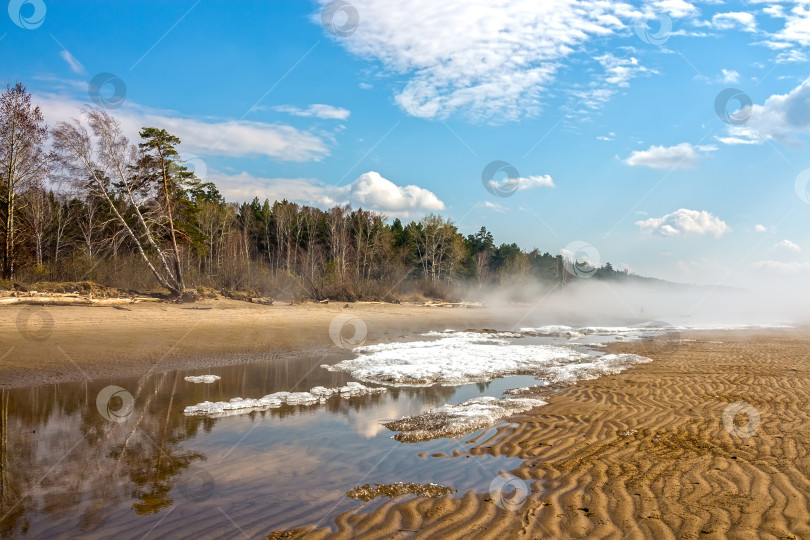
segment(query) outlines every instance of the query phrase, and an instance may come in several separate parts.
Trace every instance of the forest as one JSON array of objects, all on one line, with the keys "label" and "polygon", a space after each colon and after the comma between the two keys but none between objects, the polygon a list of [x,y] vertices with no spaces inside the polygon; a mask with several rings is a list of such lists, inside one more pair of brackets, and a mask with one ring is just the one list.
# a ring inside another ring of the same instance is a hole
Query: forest
[{"label": "forest", "polygon": [[160,291],[175,297],[211,289],[218,291],[249,291],[257,295],[297,300],[312,299],[397,301],[408,297],[452,298],[497,286],[539,281],[559,288],[583,278],[622,280],[648,279],[615,269],[609,262],[598,266],[535,249],[526,252],[514,243],[497,244],[486,227],[465,237],[449,219],[433,214],[406,223],[374,211],[337,206],[325,210],[284,200],[226,201],[213,183],[198,178],[179,157],[180,139],[158,127],[143,127],[136,143],[126,139],[116,118],[102,108],[84,107],[77,119],[49,126],[23,83],[8,84],[0,97],[0,264],[2,289],[41,283],[90,281],[121,290]]}]

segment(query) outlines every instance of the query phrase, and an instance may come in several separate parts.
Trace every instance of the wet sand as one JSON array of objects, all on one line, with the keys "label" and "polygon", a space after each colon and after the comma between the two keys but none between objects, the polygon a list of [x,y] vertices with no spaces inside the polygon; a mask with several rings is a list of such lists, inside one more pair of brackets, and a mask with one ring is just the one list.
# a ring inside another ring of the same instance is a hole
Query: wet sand
[{"label": "wet sand", "polygon": [[609,351],[643,354],[656,360],[621,373],[579,383],[544,397],[550,404],[511,419],[512,424],[486,440],[468,441],[471,454],[503,455],[525,459],[521,467],[510,472],[525,481],[532,491],[517,511],[497,507],[490,494],[469,492],[440,498],[403,497],[389,501],[369,514],[361,509],[340,515],[332,527],[271,533],[270,537],[455,538],[771,538],[775,539],[810,538],[810,330],[697,331],[683,334],[680,341],[650,343],[637,342],[612,345]]},{"label": "wet sand", "polygon": [[[7,388],[122,376],[139,376],[150,372],[240,364],[302,354],[313,355],[346,354],[330,337],[330,325],[336,316],[362,320],[368,342],[390,340],[431,330],[457,329],[514,323],[530,308],[509,309],[509,321],[494,315],[490,310],[461,307],[429,307],[415,304],[341,303],[319,304],[315,303],[262,305],[226,299],[198,301],[192,304],[146,303],[122,306],[0,306],[0,388]],[[353,339],[354,329],[350,323],[342,334],[347,339]]]}]

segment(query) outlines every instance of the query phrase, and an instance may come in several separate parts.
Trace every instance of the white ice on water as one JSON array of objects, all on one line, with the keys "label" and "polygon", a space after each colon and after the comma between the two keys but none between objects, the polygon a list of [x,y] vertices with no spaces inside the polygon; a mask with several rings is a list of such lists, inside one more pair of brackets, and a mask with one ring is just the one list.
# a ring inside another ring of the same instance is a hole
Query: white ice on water
[{"label": "white ice on water", "polygon": [[228,401],[216,402],[207,401],[191,406],[187,406],[184,410],[184,414],[190,416],[202,416],[219,417],[237,415],[280,407],[285,404],[308,406],[324,402],[331,397],[339,396],[347,399],[354,396],[385,393],[388,389],[381,387],[368,387],[356,382],[348,382],[344,387],[328,388],[321,386],[314,387],[308,392],[277,392],[257,399],[236,397]]},{"label": "white ice on water", "polygon": [[[419,386],[435,384],[454,385],[485,381],[504,376],[519,374],[533,374],[554,382],[572,382],[579,379],[596,377],[606,373],[615,373],[620,366],[650,360],[633,355],[607,355],[597,356],[562,345],[521,344],[508,338],[521,335],[514,333],[445,332],[424,334],[439,339],[411,342],[384,343],[354,348],[359,357],[323,367],[333,371],[346,371],[359,380],[395,386]],[[557,331],[569,327],[554,327]]]},{"label": "white ice on water", "polygon": [[216,375],[203,375],[201,376],[188,376],[184,377],[184,380],[189,382],[196,383],[202,383],[209,384],[221,379],[221,377]]},{"label": "white ice on water", "polygon": [[489,396],[470,399],[457,405],[445,405],[430,410],[419,415],[407,417],[385,424],[389,429],[400,432],[395,437],[398,441],[407,442],[416,442],[441,437],[454,436],[469,433],[493,424],[503,417],[514,415],[546,404],[546,402],[538,399],[526,398],[510,398],[500,399]]}]

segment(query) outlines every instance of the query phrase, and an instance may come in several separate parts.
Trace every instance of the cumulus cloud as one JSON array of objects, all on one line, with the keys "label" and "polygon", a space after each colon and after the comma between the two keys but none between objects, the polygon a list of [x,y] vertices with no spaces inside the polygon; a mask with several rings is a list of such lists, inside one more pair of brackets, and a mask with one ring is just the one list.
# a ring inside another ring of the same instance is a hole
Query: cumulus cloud
[{"label": "cumulus cloud", "polygon": [[[395,97],[396,102],[410,115],[441,119],[460,110],[474,119],[511,120],[538,113],[542,97],[553,81],[564,59],[581,50],[589,40],[605,37],[626,29],[627,23],[640,13],[628,3],[591,0],[464,0],[391,2],[387,0],[353,0],[352,4],[361,16],[362,22],[350,36],[340,38],[339,43],[352,53],[365,58],[378,60],[387,71],[408,77],[408,81]],[[667,0],[659,3],[672,13],[691,12],[695,8],[681,0]],[[320,14],[313,14],[313,19],[319,22]],[[330,0],[319,0],[322,6]]]},{"label": "cumulus cloud", "polygon": [[721,74],[722,82],[727,84],[731,84],[739,82],[740,75],[737,71],[733,70],[721,69]]},{"label": "cumulus cloud", "polygon": [[707,152],[717,149],[712,146],[693,146],[692,144],[684,142],[670,147],[658,146],[653,145],[648,150],[633,151],[629,157],[623,161],[630,166],[642,166],[660,169],[692,168],[696,167],[700,158]]},{"label": "cumulus cloud", "polygon": [[344,120],[348,119],[350,115],[350,111],[344,108],[321,104],[313,104],[304,109],[293,106],[285,105],[274,107],[276,111],[302,117],[314,117],[322,119],[331,119]]},{"label": "cumulus cloud", "polygon": [[313,178],[264,178],[251,175],[245,172],[233,175],[214,171],[207,178],[215,182],[225,198],[232,201],[245,201],[257,197],[261,199],[280,200],[285,199],[305,204],[326,208],[337,205],[350,204],[354,207],[378,211],[392,217],[401,217],[405,218],[430,212],[445,210],[445,204],[431,191],[415,185],[399,186],[374,171],[364,173],[351,183],[345,186],[335,187]]},{"label": "cumulus cloud", "polygon": [[392,216],[402,216],[407,217],[415,213],[427,211],[440,211],[445,209],[445,205],[433,192],[415,185],[398,186],[375,171],[370,171],[363,174],[350,184],[344,187],[336,188],[327,198],[336,202],[346,201],[358,206],[383,212]]},{"label": "cumulus cloud", "polygon": [[684,0],[659,0],[653,3],[653,5],[656,11],[666,13],[673,17],[678,18],[691,17],[699,14],[699,10],[691,3]]},{"label": "cumulus cloud", "polygon": [[795,45],[803,47],[810,45],[810,9],[806,3],[800,1],[794,3],[789,11],[785,11],[782,6],[772,6],[766,8],[766,12],[773,17],[784,19],[784,26],[772,35],[770,41],[764,43],[774,49],[779,49]]},{"label": "cumulus cloud", "polygon": [[711,236],[719,238],[732,229],[723,221],[709,212],[685,209],[680,209],[660,218],[648,218],[650,219],[634,222],[643,232],[666,237],[688,235]]},{"label": "cumulus cloud", "polygon": [[747,121],[742,125],[728,127],[728,135],[724,137],[718,137],[719,141],[725,144],[761,144],[771,139],[794,146],[799,145],[798,135],[810,133],[810,77],[787,94],[776,94],[767,98],[763,105],[753,105],[750,109],[750,115]]},{"label": "cumulus cloud", "polygon": [[[318,161],[329,154],[329,148],[321,136],[283,124],[222,119],[218,120],[185,117],[169,111],[158,111],[140,106],[127,100],[121,107],[111,112],[121,123],[123,131],[133,143],[139,140],[138,133],[143,126],[158,126],[181,138],[183,150],[201,155],[216,155],[236,157],[249,156],[264,156],[274,160],[299,162]],[[67,121],[80,115],[81,107],[88,103],[66,97],[48,93],[35,95],[51,125],[59,121]]]},{"label": "cumulus cloud", "polygon": [[780,249],[789,251],[797,253],[802,251],[800,246],[793,242],[786,239],[784,239],[772,246],[776,249]]},{"label": "cumulus cloud", "polygon": [[766,232],[767,230],[767,229],[764,225],[758,224],[757,224],[755,226],[755,232],[761,233],[762,232]]},{"label": "cumulus cloud", "polygon": [[712,25],[716,28],[720,30],[739,29],[748,32],[756,32],[756,20],[753,14],[746,12],[726,12],[715,14],[712,18]]}]

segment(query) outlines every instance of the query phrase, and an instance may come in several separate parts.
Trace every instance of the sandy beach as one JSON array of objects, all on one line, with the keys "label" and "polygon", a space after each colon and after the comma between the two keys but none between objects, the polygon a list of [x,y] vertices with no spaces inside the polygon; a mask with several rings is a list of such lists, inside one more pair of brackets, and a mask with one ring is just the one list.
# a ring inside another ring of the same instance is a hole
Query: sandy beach
[{"label": "sandy beach", "polygon": [[[116,376],[134,375],[180,368],[198,368],[258,361],[297,354],[346,354],[330,337],[330,325],[337,316],[362,321],[367,342],[379,342],[431,330],[457,329],[515,323],[528,308],[513,309],[508,318],[488,310],[460,307],[429,307],[416,304],[344,303],[321,304],[317,303],[262,305],[222,298],[182,304],[148,302],[123,306],[8,306],[0,309],[0,341],[5,347],[0,365],[0,386],[6,388]],[[347,338],[352,339],[353,331],[351,324],[343,331]]]},{"label": "sandy beach", "polygon": [[[503,471],[522,480],[530,493],[505,510],[484,490],[434,497],[399,495],[367,512],[365,505],[339,516],[334,523],[270,533],[271,538],[511,537],[548,538],[810,538],[810,469],[808,419],[810,333],[805,329],[689,331],[655,342],[625,342],[608,345],[607,352],[640,354],[655,360],[620,373],[544,391],[539,397],[549,404],[507,419],[492,435],[459,438],[459,450],[451,460],[487,454],[524,460],[517,469]],[[211,300],[185,305],[146,302],[121,308],[80,306],[10,307],[0,311],[0,337],[6,346],[0,368],[0,385],[8,388],[197,367],[253,362],[298,354],[349,355],[333,342],[328,329],[335,317],[359,318],[366,325],[368,342],[394,340],[428,330],[508,327],[527,315],[529,308],[516,308],[497,315],[488,309],[427,307],[418,305],[362,304],[257,305],[229,300]]]},{"label": "sandy beach", "polygon": [[360,510],[344,514],[336,520],[337,531],[303,529],[274,534],[270,537],[345,538],[469,538],[756,538],[793,539],[810,537],[810,460],[808,456],[808,411],[810,334],[805,330],[686,332],[676,346],[660,347],[638,342],[611,346],[611,350],[650,355],[656,361],[566,388],[547,398],[550,404],[510,419],[511,424],[487,440],[466,440],[470,454],[510,455],[526,460],[519,469],[508,472],[524,480],[532,492],[516,511],[497,507],[489,494],[469,492],[452,497],[392,500],[368,515]]}]

